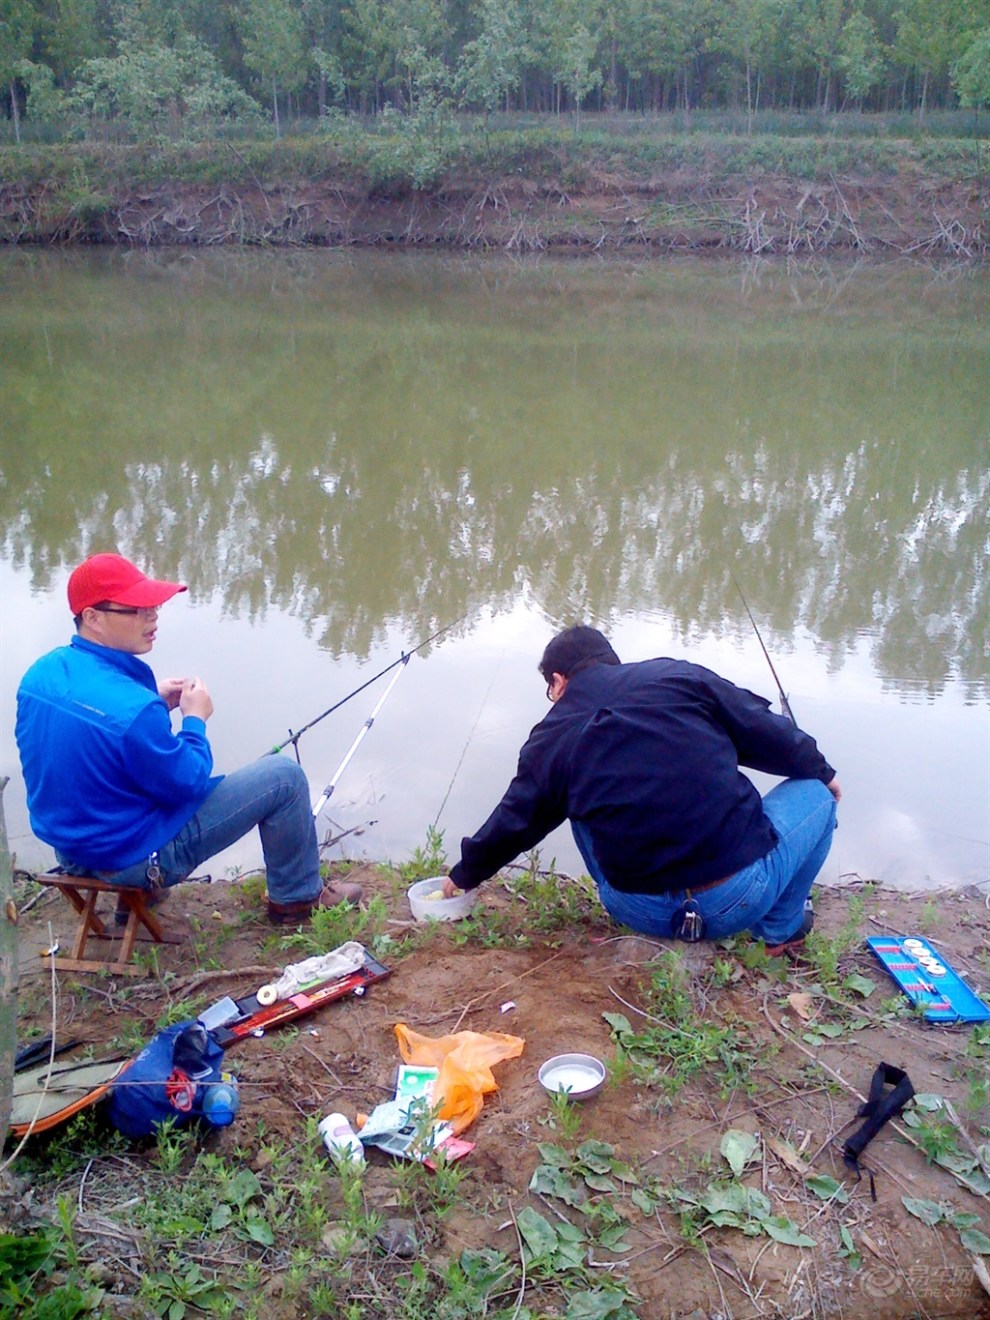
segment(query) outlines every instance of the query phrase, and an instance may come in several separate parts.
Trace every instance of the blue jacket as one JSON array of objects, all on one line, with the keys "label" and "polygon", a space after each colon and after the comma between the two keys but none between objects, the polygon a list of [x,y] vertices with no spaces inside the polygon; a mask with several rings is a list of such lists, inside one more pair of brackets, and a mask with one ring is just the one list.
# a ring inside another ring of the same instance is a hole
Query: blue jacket
[{"label": "blue jacket", "polygon": [[90,869],[112,871],[132,865],[170,841],[195,813],[220,778],[211,779],[212,757],[203,720],[187,716],[178,735],[172,732],[170,715],[149,666],[138,657],[74,636],[69,646],[59,648],[38,660],[25,674],[17,694],[16,736],[26,788],[32,831],[63,857]]},{"label": "blue jacket", "polygon": [[461,861],[450,870],[452,880],[464,890],[476,887],[519,854],[532,848],[566,819],[582,822],[590,835],[594,857],[611,886],[627,893],[665,893],[725,878],[769,853],[778,839],[755,786],[738,768],[744,766],[779,776],[830,781],[835,775],[810,736],[769,710],[769,702],[697,665],[670,658],[616,666],[597,664],[572,676],[563,696],[533,730],[520,754],[517,773],[499,805],[477,833],[461,842]]}]

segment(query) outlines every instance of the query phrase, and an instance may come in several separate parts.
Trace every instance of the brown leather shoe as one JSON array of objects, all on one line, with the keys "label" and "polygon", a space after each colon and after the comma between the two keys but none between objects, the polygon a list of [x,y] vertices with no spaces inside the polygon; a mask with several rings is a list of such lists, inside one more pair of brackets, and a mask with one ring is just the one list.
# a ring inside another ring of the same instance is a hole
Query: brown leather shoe
[{"label": "brown leather shoe", "polygon": [[785,957],[793,961],[801,961],[806,951],[806,940],[803,934],[790,940],[774,945],[765,945],[765,951],[768,957]]},{"label": "brown leather shoe", "polygon": [[311,901],[287,903],[278,903],[269,898],[267,906],[268,920],[274,924],[299,924],[307,920],[317,908],[331,908],[342,903],[347,903],[355,907],[359,906],[362,894],[360,885],[343,882],[325,884],[319,896]]}]

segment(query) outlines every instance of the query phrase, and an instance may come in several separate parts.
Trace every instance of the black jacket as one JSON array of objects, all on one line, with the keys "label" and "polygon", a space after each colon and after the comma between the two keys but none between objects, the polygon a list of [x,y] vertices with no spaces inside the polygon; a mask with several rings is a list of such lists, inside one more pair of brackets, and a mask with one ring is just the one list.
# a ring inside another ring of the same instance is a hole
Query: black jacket
[{"label": "black jacket", "polygon": [[812,738],[769,710],[769,702],[698,665],[671,659],[656,659],[634,664],[594,666],[571,677],[564,695],[532,731],[521,752],[517,772],[501,802],[478,832],[461,843],[461,861],[451,869],[451,877],[460,888],[471,890],[525,850],[529,850],[566,819],[582,822],[590,833],[594,855],[611,886],[627,892],[656,893],[673,891],[727,877],[770,852],[776,842],[776,832],[763,812],[760,794],[738,767],[742,766],[784,777],[831,781],[835,774]]}]

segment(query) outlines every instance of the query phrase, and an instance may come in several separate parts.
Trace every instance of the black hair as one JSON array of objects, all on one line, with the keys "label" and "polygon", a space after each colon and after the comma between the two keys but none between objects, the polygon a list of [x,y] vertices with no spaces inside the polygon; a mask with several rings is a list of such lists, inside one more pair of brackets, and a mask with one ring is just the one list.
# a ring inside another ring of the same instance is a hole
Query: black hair
[{"label": "black hair", "polygon": [[548,644],[539,663],[539,669],[545,681],[550,682],[554,673],[558,673],[567,678],[595,664],[620,665],[620,659],[605,636],[598,629],[585,625],[577,625],[564,630],[556,635]]}]

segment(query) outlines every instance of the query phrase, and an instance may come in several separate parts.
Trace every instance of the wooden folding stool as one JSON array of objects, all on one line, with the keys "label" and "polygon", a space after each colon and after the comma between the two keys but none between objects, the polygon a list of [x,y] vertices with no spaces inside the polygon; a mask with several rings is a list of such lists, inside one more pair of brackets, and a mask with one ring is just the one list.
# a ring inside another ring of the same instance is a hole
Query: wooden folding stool
[{"label": "wooden folding stool", "polygon": [[[140,975],[142,970],[131,962],[135,943],[140,928],[145,928],[155,943],[165,942],[166,938],[160,923],[148,906],[151,890],[120,886],[93,877],[72,875],[58,868],[35,877],[41,885],[56,889],[68,901],[79,916],[71,956],[63,958],[52,952],[46,958],[57,970],[74,971],[105,971],[120,975]],[[111,894],[128,912],[127,922],[122,932],[116,960],[84,958],[89,936],[108,938],[114,937],[95,910],[98,897],[104,893]]]}]

